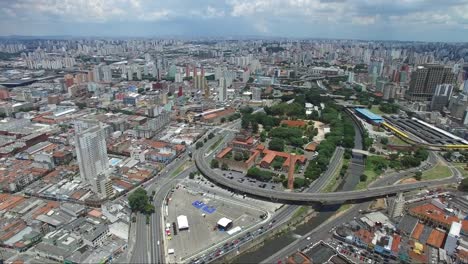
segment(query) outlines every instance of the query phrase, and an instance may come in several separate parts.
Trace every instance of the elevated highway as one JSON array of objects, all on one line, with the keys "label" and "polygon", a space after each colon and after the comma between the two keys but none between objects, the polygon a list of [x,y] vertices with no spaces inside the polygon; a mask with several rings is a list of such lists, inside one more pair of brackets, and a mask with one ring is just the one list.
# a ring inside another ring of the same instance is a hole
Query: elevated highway
[{"label": "elevated highway", "polygon": [[405,192],[417,189],[423,189],[436,186],[440,186],[446,184],[455,183],[457,179],[454,174],[449,178],[405,184],[393,185],[369,188],[364,190],[327,193],[308,193],[290,192],[265,189],[240,183],[229,179],[219,174],[210,168],[207,161],[204,156],[206,149],[204,147],[194,153],[195,164],[203,175],[212,181],[220,185],[240,192],[267,199],[288,203],[302,203],[307,202],[326,203],[330,204],[348,201],[364,200],[366,199],[391,195],[401,192]]}]

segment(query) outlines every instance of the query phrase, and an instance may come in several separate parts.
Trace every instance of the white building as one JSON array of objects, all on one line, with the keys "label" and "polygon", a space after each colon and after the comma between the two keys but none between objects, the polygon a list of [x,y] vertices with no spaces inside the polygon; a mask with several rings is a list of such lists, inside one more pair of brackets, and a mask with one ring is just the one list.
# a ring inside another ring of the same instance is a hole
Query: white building
[{"label": "white building", "polygon": [[453,255],[455,252],[457,245],[458,240],[460,236],[461,227],[462,227],[461,223],[455,222],[453,222],[451,226],[450,230],[446,239],[445,245],[444,249],[445,249],[448,255]]},{"label": "white building", "polygon": [[78,163],[82,180],[90,184],[93,191],[104,197],[112,196],[112,187],[106,174],[108,173],[109,165],[105,139],[106,135],[103,123],[95,121],[81,120],[76,122],[75,123],[75,144]]},{"label": "white building", "polygon": [[226,80],[225,78],[221,78],[219,79],[218,96],[218,101],[225,101],[227,96],[227,85]]}]

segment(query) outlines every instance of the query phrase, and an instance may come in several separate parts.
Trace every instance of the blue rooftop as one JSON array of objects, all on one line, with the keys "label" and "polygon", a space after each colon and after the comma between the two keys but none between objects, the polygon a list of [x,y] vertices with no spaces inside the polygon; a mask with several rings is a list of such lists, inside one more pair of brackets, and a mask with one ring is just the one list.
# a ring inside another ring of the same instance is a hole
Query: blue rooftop
[{"label": "blue rooftop", "polygon": [[357,112],[363,115],[367,118],[375,122],[383,122],[383,118],[380,116],[370,111],[366,108],[355,108],[356,112]]}]

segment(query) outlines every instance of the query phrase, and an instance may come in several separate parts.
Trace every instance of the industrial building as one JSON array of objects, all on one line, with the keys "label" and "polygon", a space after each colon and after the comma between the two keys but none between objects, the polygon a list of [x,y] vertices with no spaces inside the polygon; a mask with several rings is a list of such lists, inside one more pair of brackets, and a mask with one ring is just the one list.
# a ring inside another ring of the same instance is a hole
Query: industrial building
[{"label": "industrial building", "polygon": [[355,108],[355,111],[358,116],[362,118],[368,122],[372,124],[379,124],[383,122],[384,121],[382,117],[373,113],[367,109],[365,108]]}]

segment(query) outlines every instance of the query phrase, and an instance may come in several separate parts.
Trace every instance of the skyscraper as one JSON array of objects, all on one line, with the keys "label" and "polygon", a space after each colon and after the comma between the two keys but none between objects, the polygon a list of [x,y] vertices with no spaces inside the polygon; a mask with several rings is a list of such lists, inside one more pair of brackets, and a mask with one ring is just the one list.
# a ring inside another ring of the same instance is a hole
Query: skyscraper
[{"label": "skyscraper", "polygon": [[103,75],[103,81],[106,82],[111,82],[112,80],[112,72],[110,66],[104,66],[101,68]]},{"label": "skyscraper", "polygon": [[219,81],[218,96],[218,100],[220,101],[224,101],[226,100],[227,90],[226,79],[224,78],[220,78]]},{"label": "skyscraper", "polygon": [[436,89],[432,98],[430,106],[431,111],[442,111],[444,107],[446,107],[448,104],[453,91],[454,86],[451,84],[441,84],[436,86]]},{"label": "skyscraper", "polygon": [[106,138],[104,125],[100,121],[86,120],[80,120],[75,123],[75,144],[78,164],[82,181],[86,182],[91,185],[91,189],[103,197],[108,197],[112,195],[112,187],[108,178],[109,164],[105,138]]},{"label": "skyscraper", "polygon": [[406,99],[413,101],[426,101],[431,99],[434,94],[437,85],[442,84],[453,84],[456,77],[453,73],[451,67],[445,67],[442,65],[426,65],[422,66],[418,66],[416,70],[411,74],[411,78],[409,90],[406,94]]}]

